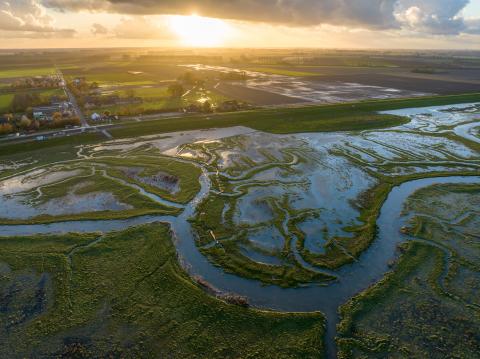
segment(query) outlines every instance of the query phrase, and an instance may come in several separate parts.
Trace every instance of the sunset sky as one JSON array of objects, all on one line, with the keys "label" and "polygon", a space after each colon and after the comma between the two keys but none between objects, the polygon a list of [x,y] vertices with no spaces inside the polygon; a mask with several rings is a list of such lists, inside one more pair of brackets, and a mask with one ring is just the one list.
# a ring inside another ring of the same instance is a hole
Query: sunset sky
[{"label": "sunset sky", "polygon": [[193,47],[294,47],[355,48],[480,49],[480,0],[265,0],[207,0],[201,1],[107,0],[0,0],[0,48],[95,47],[126,46]]}]

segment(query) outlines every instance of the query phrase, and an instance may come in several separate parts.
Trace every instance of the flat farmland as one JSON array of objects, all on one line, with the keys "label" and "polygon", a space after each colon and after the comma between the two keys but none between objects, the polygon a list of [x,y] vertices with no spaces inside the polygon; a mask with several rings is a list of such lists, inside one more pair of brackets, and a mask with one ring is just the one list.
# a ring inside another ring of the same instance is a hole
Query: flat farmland
[{"label": "flat farmland", "polygon": [[8,79],[24,77],[35,76],[42,76],[54,74],[55,70],[53,67],[34,67],[30,68],[16,68],[10,69],[0,70],[0,79]]},{"label": "flat farmland", "polygon": [[[307,81],[330,82],[339,82],[358,83],[372,86],[376,86],[392,88],[403,90],[443,94],[453,94],[471,92],[477,92],[480,86],[480,69],[476,68],[454,69],[441,69],[428,73],[429,69],[424,70],[427,73],[416,73],[414,68],[386,67],[353,67],[331,66],[279,66],[274,68],[280,73],[285,73],[289,71],[301,73],[314,73],[318,76],[308,76]],[[270,68],[257,67],[255,71],[269,72]]]},{"label": "flat farmland", "polygon": [[76,77],[85,77],[88,82],[96,82],[100,84],[120,84],[124,85],[133,84],[131,85],[140,84],[155,83],[167,80],[174,80],[185,71],[176,66],[164,65],[147,65],[139,63],[121,62],[115,62],[111,63],[100,63],[95,65],[69,69],[63,71],[66,77],[72,79]]},{"label": "flat farmland", "polygon": [[295,98],[274,93],[263,90],[255,89],[244,86],[240,84],[221,83],[215,88],[220,92],[226,96],[231,97],[235,99],[257,104],[258,105],[272,105],[291,104],[304,103],[309,101],[301,99]]}]

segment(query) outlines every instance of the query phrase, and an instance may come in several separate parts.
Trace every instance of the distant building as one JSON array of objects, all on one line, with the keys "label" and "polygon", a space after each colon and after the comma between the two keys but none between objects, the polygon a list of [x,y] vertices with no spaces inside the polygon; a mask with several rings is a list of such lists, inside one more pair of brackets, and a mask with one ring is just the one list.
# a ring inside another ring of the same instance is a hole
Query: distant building
[{"label": "distant building", "polygon": [[70,102],[64,101],[52,101],[51,104],[51,106],[55,106],[59,108],[59,112],[65,113],[66,112],[73,110],[73,106]]},{"label": "distant building", "polygon": [[94,121],[100,121],[102,118],[102,116],[97,113],[93,113],[91,116],[91,120]]},{"label": "distant building", "polygon": [[33,115],[33,120],[44,121],[51,121],[54,113],[58,112],[62,114],[64,117],[68,117],[72,116],[73,111],[73,107],[71,103],[65,101],[63,102],[52,102],[50,106],[45,106],[35,107],[32,109]]},{"label": "distant building", "polygon": [[85,82],[85,78],[83,77],[78,77],[73,80],[73,84],[78,87],[79,86],[83,83]]},{"label": "distant building", "polygon": [[49,106],[34,107],[32,110],[33,114],[33,118],[34,120],[43,121],[51,121],[54,113],[58,112],[62,113],[64,112],[63,107],[61,103],[57,103]]}]

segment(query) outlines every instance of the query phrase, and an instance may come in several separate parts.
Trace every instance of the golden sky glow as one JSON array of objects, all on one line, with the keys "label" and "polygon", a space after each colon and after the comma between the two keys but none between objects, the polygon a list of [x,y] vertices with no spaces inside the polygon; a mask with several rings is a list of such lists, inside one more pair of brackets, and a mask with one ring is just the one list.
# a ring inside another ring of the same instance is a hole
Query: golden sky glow
[{"label": "golden sky glow", "polygon": [[0,0],[0,48],[38,48],[57,47],[61,48],[92,47],[251,47],[357,48],[468,49],[480,49],[480,0],[388,0],[389,8],[374,6],[379,0],[328,0],[316,2],[309,0],[284,0],[280,2],[263,0],[233,1],[217,0],[199,2],[194,10],[198,15],[183,16],[171,14],[189,14],[193,9],[181,7],[182,2],[153,2],[149,0],[137,0],[133,2],[107,0]]},{"label": "golden sky glow", "polygon": [[183,45],[195,47],[215,47],[225,45],[231,32],[231,28],[228,23],[222,20],[203,17],[194,14],[190,16],[172,16],[168,19],[169,27],[178,38]]}]

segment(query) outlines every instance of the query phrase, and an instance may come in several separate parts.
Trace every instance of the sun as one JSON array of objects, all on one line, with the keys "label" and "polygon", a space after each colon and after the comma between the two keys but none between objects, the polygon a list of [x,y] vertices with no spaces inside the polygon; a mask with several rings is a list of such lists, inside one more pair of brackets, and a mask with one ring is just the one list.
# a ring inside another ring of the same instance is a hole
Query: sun
[{"label": "sun", "polygon": [[195,47],[216,47],[224,44],[231,30],[229,25],[224,21],[217,19],[203,17],[196,15],[192,15],[190,16],[171,16],[169,25],[171,29],[179,38],[184,45]]}]

